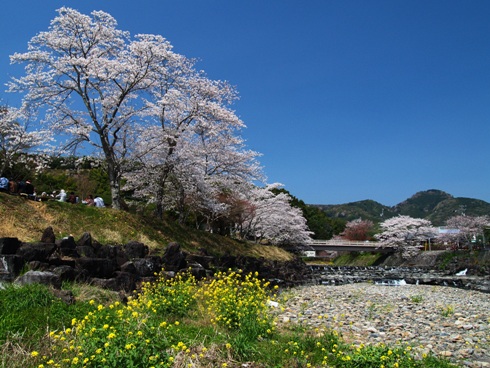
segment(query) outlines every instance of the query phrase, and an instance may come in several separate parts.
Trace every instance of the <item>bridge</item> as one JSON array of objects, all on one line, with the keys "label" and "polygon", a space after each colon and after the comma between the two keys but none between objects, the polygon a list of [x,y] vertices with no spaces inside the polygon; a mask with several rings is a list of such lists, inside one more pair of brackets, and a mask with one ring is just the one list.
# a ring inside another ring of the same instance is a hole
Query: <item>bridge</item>
[{"label": "bridge", "polygon": [[326,250],[333,251],[344,251],[351,252],[355,251],[360,252],[364,251],[365,252],[392,253],[396,250],[392,247],[383,247],[375,242],[363,241],[351,241],[335,239],[328,240],[314,240],[308,244],[315,252]]}]

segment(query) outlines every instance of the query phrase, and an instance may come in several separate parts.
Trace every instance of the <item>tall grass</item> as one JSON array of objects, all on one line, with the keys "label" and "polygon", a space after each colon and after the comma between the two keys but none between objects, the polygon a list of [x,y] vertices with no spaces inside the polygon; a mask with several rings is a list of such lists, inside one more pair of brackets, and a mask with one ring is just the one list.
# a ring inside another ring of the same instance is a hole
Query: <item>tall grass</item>
[{"label": "tall grass", "polygon": [[11,284],[5,284],[0,291],[0,367],[24,367],[29,366],[29,350],[40,347],[44,350],[46,342],[45,338],[49,331],[62,329],[70,325],[72,318],[77,317],[82,317],[88,313],[91,308],[88,303],[82,300],[74,305],[68,305],[58,298],[54,297],[51,291],[45,286],[37,284],[18,286]]}]

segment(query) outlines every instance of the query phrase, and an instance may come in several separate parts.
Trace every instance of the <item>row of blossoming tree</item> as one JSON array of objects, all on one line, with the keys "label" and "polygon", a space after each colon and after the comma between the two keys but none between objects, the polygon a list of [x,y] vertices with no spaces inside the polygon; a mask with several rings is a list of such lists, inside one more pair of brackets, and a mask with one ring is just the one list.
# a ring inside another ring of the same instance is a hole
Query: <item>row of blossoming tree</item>
[{"label": "row of blossoming tree", "polygon": [[486,245],[485,232],[490,226],[490,216],[466,216],[462,215],[454,216],[448,219],[445,226],[441,228],[433,226],[430,220],[415,218],[404,215],[400,215],[387,219],[380,223],[377,230],[374,223],[370,220],[356,219],[348,222],[341,236],[348,240],[363,241],[373,239],[378,241],[380,245],[397,249],[405,258],[409,258],[418,252],[422,243],[430,244],[430,242],[440,243],[457,247],[470,247],[475,244]]},{"label": "row of blossoming tree", "polygon": [[[245,126],[231,107],[237,96],[236,89],[227,82],[212,80],[196,68],[195,61],[173,51],[171,44],[160,35],[140,34],[133,37],[126,31],[118,29],[116,20],[106,12],[96,11],[86,16],[73,9],[63,7],[52,21],[48,31],[41,32],[29,41],[27,52],[12,54],[10,62],[26,64],[24,76],[10,80],[7,91],[22,93],[22,107],[3,109],[0,118],[3,147],[13,153],[37,146],[47,149],[50,142],[57,153],[75,154],[84,149],[103,160],[109,179],[113,208],[120,209],[122,205],[121,191],[130,190],[136,197],[153,202],[160,219],[168,209],[176,210],[183,220],[189,212],[199,213],[209,227],[226,218],[229,230],[244,238],[267,239],[276,244],[306,242],[310,235],[301,212],[290,206],[290,196],[271,192],[279,184],[256,186],[265,180],[258,158],[259,154],[246,148],[240,132]],[[30,130],[27,123],[38,116],[42,128]],[[3,155],[3,164],[9,165],[9,155]]]}]

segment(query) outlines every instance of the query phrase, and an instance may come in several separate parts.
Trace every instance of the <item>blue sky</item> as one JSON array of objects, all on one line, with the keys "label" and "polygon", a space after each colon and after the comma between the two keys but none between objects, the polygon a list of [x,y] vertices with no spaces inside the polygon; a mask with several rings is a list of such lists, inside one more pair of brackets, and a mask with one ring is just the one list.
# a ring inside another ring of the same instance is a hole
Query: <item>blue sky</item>
[{"label": "blue sky", "polygon": [[[61,6],[68,6],[87,14],[94,10],[103,10],[115,17],[121,29],[136,33],[161,34],[171,42],[176,52],[199,59],[198,68],[204,70],[211,79],[227,80],[237,88],[241,98],[233,108],[248,127],[242,132],[248,147],[263,154],[260,160],[270,183],[279,181],[295,196],[310,204],[335,204],[371,199],[386,205],[395,205],[421,190],[441,189],[457,197],[470,197],[490,201],[490,0],[414,0],[171,0],[79,0],[4,0],[0,17],[0,81],[3,86],[11,76],[21,75],[22,67],[9,65],[9,55],[26,50],[28,41],[40,31],[45,31]],[[17,97],[1,90],[0,97],[6,103],[17,104]]]}]

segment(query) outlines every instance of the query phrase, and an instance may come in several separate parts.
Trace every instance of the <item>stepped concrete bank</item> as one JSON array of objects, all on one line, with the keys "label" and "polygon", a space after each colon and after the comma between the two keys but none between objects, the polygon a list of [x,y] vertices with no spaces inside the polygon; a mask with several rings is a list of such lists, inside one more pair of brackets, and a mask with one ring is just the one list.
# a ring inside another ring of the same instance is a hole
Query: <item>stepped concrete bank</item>
[{"label": "stepped concrete bank", "polygon": [[481,276],[467,275],[468,271],[464,269],[454,274],[449,275],[444,272],[424,268],[412,267],[393,267],[389,266],[383,267],[344,267],[316,266],[312,265],[311,267],[315,282],[316,283],[327,285],[340,285],[363,282],[369,282],[377,284],[394,285],[404,282],[407,284],[448,286],[479,291],[481,292],[490,293],[490,276]]},{"label": "stepped concrete bank", "polygon": [[467,251],[450,252],[446,251],[426,251],[410,259],[403,259],[397,254],[390,255],[384,258],[377,266],[363,267],[318,265],[310,264],[313,277],[313,283],[328,285],[339,285],[363,282],[394,284],[403,280],[406,284],[448,286],[490,293],[490,251],[471,252]]}]

